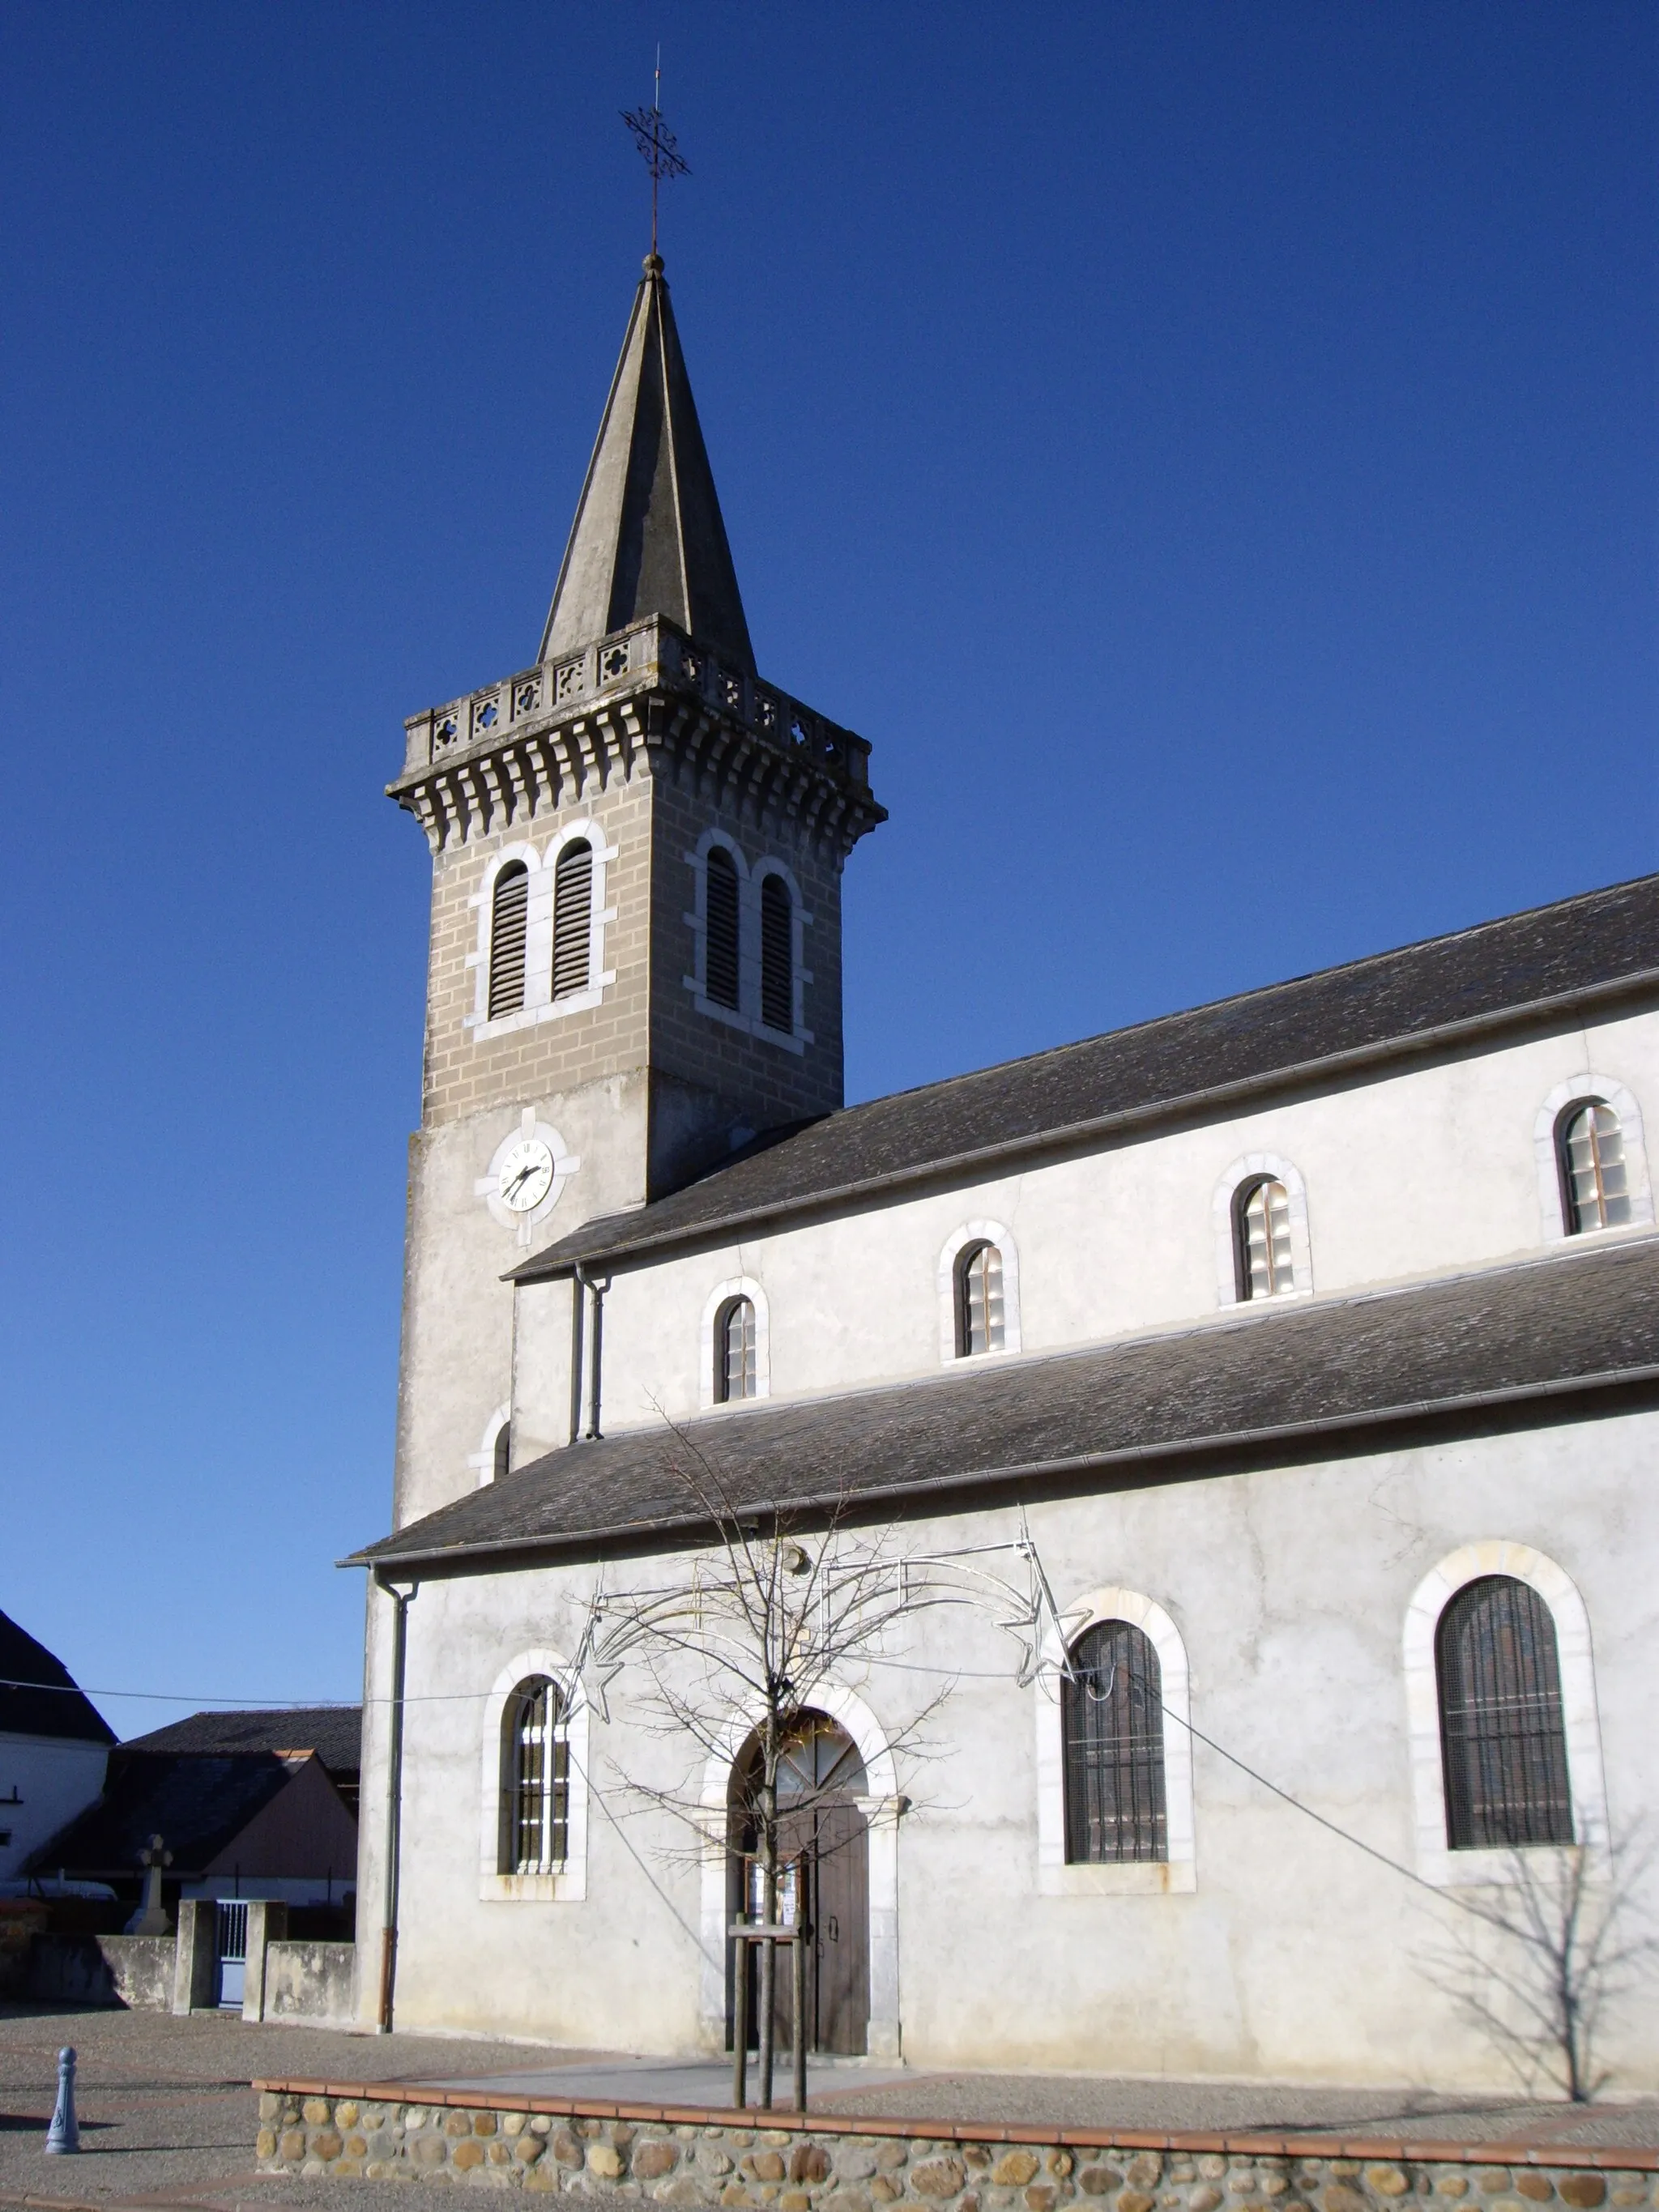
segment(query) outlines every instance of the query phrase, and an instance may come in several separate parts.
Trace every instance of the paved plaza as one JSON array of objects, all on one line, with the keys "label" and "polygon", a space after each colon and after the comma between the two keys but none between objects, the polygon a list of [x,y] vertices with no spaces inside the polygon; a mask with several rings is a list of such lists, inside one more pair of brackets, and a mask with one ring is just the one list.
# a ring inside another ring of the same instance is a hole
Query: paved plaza
[{"label": "paved plaza", "polygon": [[[185,2018],[147,2013],[0,2004],[0,2202],[191,2207],[191,2212],[263,2205],[384,2212],[388,2184],[255,2173],[256,2077],[487,2087],[504,2093],[634,2102],[726,2104],[730,2069],[705,2062],[411,2033],[383,2037],[200,2013]],[[1437,2098],[1423,2093],[1149,2081],[1078,2074],[1030,2075],[917,2072],[843,2063],[811,2069],[809,2102],[819,2112],[1140,2130],[1363,2132],[1448,2141],[1595,2146],[1659,2146],[1659,2102],[1583,2106]],[[57,2051],[65,2042],[77,2048],[82,2152],[74,2158],[46,2158],[42,2147],[54,2097]]]}]

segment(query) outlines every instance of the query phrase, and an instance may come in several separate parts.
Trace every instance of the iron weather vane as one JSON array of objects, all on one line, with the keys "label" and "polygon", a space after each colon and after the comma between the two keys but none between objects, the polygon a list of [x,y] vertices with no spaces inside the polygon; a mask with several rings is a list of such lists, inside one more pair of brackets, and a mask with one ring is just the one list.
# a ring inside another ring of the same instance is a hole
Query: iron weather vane
[{"label": "iron weather vane", "polygon": [[663,180],[690,173],[689,166],[678,153],[675,136],[665,125],[660,106],[660,51],[659,47],[653,84],[653,100],[650,107],[623,112],[622,117],[647,165],[652,179],[652,257],[658,257],[658,212],[659,187]]}]

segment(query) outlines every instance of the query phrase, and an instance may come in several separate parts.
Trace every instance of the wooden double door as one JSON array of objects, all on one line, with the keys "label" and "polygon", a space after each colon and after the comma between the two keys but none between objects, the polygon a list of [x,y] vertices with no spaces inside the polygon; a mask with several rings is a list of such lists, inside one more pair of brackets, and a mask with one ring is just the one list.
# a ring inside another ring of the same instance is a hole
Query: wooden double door
[{"label": "wooden double door", "polygon": [[[780,1776],[780,1854],[786,1863],[780,1886],[779,1918],[797,1925],[804,1911],[808,1928],[806,2013],[809,2051],[860,2056],[866,2051],[870,2005],[868,1822],[855,1799],[865,1790],[864,1769],[849,1739],[829,1721],[811,1717],[811,1736],[792,1749]],[[735,1821],[732,1900],[737,1915],[757,1921],[762,1917],[761,1871],[740,1818]],[[788,1945],[778,1944],[773,2010],[775,2048],[791,2051],[793,2045],[792,1957]],[[732,1942],[728,1951],[744,1954],[750,1978],[747,2008],[751,2046],[758,2040],[758,1946]],[[731,1978],[739,1961],[728,1958],[728,2044],[732,2034]]]}]

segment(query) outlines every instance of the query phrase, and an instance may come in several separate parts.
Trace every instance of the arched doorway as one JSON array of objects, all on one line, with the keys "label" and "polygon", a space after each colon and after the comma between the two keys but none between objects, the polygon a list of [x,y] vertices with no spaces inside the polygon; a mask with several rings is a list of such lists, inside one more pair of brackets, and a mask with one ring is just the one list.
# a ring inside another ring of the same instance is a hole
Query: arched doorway
[{"label": "arched doorway", "polygon": [[[810,1711],[799,1715],[784,1748],[778,1771],[781,1861],[790,1863],[781,1883],[779,1917],[793,1924],[803,1908],[812,1933],[808,1952],[807,2017],[810,2050],[862,2056],[867,2049],[870,2009],[869,1850],[867,1822],[857,1801],[869,1791],[864,1762],[850,1735],[826,1715]],[[761,1918],[762,1874],[755,1855],[757,1836],[750,1812],[759,1766],[759,1740],[751,1736],[731,1769],[727,1901],[732,1918]],[[756,1946],[728,1943],[726,2021],[729,2047],[733,2015],[732,1977],[739,1948],[749,1960],[750,2041],[757,2029]],[[793,2044],[787,1948],[779,1953],[774,2030],[777,2048]]]}]

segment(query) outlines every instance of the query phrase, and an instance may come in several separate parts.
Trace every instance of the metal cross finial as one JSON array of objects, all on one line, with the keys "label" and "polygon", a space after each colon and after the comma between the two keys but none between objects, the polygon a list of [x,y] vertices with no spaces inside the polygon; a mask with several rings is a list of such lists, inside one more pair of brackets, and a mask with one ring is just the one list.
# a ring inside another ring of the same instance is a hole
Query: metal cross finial
[{"label": "metal cross finial", "polygon": [[623,112],[623,118],[647,164],[652,178],[652,258],[658,257],[658,206],[659,185],[663,179],[690,173],[689,166],[678,152],[676,137],[665,125],[660,107],[660,51],[658,47],[652,106]]}]

